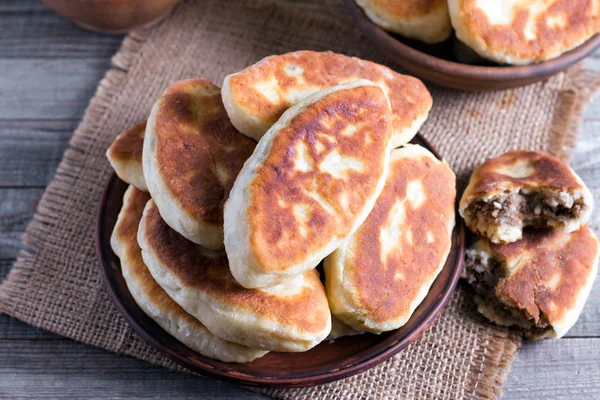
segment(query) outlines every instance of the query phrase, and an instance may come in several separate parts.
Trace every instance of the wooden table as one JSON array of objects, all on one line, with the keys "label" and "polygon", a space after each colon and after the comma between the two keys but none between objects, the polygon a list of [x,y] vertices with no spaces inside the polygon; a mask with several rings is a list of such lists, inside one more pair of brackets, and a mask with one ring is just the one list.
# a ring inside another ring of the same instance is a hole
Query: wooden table
[{"label": "wooden table", "polygon": [[[0,0],[0,279],[6,275],[20,248],[20,237],[32,216],[45,187],[51,180],[72,133],[79,122],[95,88],[109,66],[111,55],[117,50],[122,37],[89,33],[57,16],[35,0]],[[252,399],[266,398],[240,387],[211,379],[170,372],[138,360],[119,356],[36,329],[1,314],[0,319],[0,399],[37,398],[128,398],[185,399],[189,398]],[[528,399],[567,398],[571,400],[600,398],[600,284],[598,280],[579,322],[563,340],[523,344],[505,387],[505,399]],[[587,110],[573,161],[574,167],[591,187],[600,188],[600,97]],[[600,70],[600,52],[586,61],[590,67]],[[600,207],[600,196],[596,196],[597,207]]]}]

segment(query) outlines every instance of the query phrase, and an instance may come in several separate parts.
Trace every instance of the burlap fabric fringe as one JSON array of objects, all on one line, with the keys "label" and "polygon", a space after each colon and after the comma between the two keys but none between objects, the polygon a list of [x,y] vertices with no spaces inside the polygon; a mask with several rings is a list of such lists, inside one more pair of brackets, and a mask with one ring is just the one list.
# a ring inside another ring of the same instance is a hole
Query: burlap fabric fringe
[{"label": "burlap fabric fringe", "polygon": [[[98,271],[93,238],[96,208],[104,186],[112,171],[103,154],[118,132],[147,117],[152,104],[169,83],[179,79],[205,76],[220,84],[226,74],[239,70],[268,55],[300,49],[331,50],[389,64],[373,45],[356,31],[340,0],[329,0],[310,6],[264,0],[240,1],[203,0],[181,4],[168,19],[152,30],[130,33],[113,59],[113,65],[100,84],[60,163],[55,179],[48,187],[24,236],[26,246],[0,289],[0,310],[33,325],[82,342],[172,368],[177,367],[152,349],[130,329],[109,300]],[[263,390],[268,394],[284,399],[431,398],[446,399],[469,398],[495,398],[500,392],[521,339],[509,331],[486,324],[476,313],[470,300],[461,286],[442,315],[423,337],[393,359],[363,374],[338,382],[313,388],[286,390]],[[463,185],[471,169],[488,157],[513,149],[539,149],[566,158],[573,143],[584,105],[598,85],[598,77],[575,67],[547,81],[520,89],[489,93],[464,93],[431,87],[435,105],[422,132],[448,161],[457,173]]]}]

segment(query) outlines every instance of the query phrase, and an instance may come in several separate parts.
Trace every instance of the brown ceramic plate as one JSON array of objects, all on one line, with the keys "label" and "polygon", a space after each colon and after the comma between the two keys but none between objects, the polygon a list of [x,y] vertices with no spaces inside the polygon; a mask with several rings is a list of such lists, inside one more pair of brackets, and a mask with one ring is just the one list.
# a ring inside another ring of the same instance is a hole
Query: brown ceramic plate
[{"label": "brown ceramic plate", "polygon": [[506,66],[489,62],[484,65],[463,64],[457,61],[453,54],[453,48],[456,44],[456,40],[451,37],[443,43],[428,45],[418,41],[408,39],[385,31],[370,20],[354,0],[346,0],[348,6],[356,24],[371,41],[383,52],[414,76],[446,87],[464,90],[478,91],[485,90],[498,90],[524,86],[547,78],[565,69],[589,55],[600,47],[600,34],[596,35],[578,47],[551,60],[534,64],[522,66]]},{"label": "brown ceramic plate", "polygon": [[[464,227],[461,219],[457,216],[457,225],[453,232],[451,252],[445,265],[422,304],[418,307],[406,325],[399,329],[379,335],[369,334],[340,338],[332,342],[325,341],[309,351],[302,353],[270,353],[260,359],[244,364],[225,363],[207,358],[186,347],[163,330],[138,307],[129,292],[122,275],[119,260],[110,247],[110,237],[122,204],[122,197],[128,185],[112,174],[100,203],[96,229],[96,246],[100,269],[109,293],[117,308],[136,332],[160,352],[180,365],[198,373],[253,386],[286,388],[308,386],[330,382],[362,372],[388,359],[406,347],[421,335],[432,323],[447,303],[456,286],[460,273],[464,256]],[[417,135],[413,142],[428,148],[439,158],[439,156],[421,136]]]}]

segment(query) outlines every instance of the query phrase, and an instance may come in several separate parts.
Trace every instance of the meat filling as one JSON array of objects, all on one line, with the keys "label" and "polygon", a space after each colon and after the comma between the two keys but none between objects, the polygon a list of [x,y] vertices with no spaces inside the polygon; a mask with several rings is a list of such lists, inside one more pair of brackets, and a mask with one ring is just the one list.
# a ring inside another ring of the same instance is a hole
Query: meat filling
[{"label": "meat filling", "polygon": [[486,200],[477,200],[470,205],[468,210],[475,219],[488,221],[496,225],[527,226],[543,227],[548,226],[547,221],[549,220],[560,223],[565,223],[569,221],[579,219],[584,209],[583,199],[568,193],[552,191],[530,192],[521,191],[504,193]]},{"label": "meat filling", "polygon": [[502,321],[502,325],[517,326],[523,328],[527,336],[533,338],[542,336],[545,333],[552,329],[546,317],[542,314],[537,322],[524,310],[517,308],[498,299],[495,294],[495,289],[498,284],[505,276],[505,268],[502,262],[488,255],[475,249],[468,249],[466,253],[466,259],[462,273],[462,277],[472,286],[475,293],[488,310],[492,311],[497,320],[496,322]]}]

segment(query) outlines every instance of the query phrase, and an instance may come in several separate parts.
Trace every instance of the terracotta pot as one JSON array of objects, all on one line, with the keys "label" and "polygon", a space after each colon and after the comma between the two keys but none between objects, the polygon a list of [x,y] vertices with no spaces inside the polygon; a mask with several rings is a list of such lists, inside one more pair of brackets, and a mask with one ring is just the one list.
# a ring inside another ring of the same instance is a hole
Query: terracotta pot
[{"label": "terracotta pot", "polygon": [[139,27],[146,27],[157,23],[169,13],[180,0],[42,0],[42,2],[63,16],[83,27],[92,30],[108,33],[123,33]]}]

